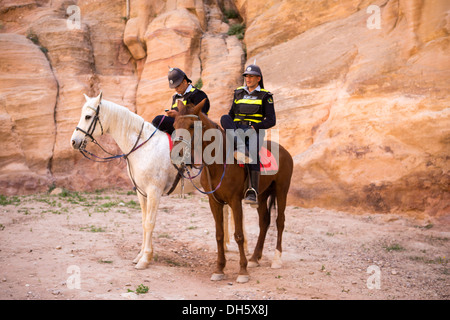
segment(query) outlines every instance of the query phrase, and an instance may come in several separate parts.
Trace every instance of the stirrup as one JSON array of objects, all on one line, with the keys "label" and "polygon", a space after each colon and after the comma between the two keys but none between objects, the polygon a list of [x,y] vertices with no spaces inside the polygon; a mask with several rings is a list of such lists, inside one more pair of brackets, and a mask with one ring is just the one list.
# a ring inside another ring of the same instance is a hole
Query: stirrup
[{"label": "stirrup", "polygon": [[[245,204],[249,204],[254,208],[258,208],[258,195],[257,191],[253,188],[248,188],[245,193],[244,196],[244,202]],[[253,192],[255,196],[255,200],[254,201],[247,199],[248,195],[249,192]]]}]

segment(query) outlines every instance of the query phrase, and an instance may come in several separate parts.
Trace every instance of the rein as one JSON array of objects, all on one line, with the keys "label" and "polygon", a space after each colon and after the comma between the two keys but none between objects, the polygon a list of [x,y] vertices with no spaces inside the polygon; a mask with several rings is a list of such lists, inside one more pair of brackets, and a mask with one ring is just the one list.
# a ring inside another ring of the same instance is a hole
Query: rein
[{"label": "rein", "polygon": [[[203,162],[200,170],[199,173],[192,177],[190,174],[190,172],[186,166],[183,167],[181,173],[183,177],[184,178],[189,179],[194,187],[200,192],[204,194],[211,194],[218,190],[219,186],[220,187],[223,180],[224,176],[226,172],[226,163],[224,163],[224,169],[219,183],[214,190],[210,191],[203,191],[201,190],[196,186],[192,180],[198,176],[202,171],[204,166],[206,166],[207,171],[208,169],[208,175],[209,173],[208,165],[207,165]],[[184,175],[184,171],[186,171],[188,175],[188,177],[185,177]],[[211,181],[210,182],[209,180],[210,184],[211,185]],[[209,187],[211,187],[212,190],[212,186]]]},{"label": "rein", "polygon": [[[133,184],[138,192],[144,197],[147,198],[147,196],[137,185],[134,179],[131,171],[131,167],[128,158],[131,153],[137,150],[150,140],[154,135],[159,128],[165,117],[165,115],[162,117],[158,125],[148,139],[147,139],[138,145],[140,139],[145,125],[145,120],[142,124],[139,134],[135,143],[133,147],[129,152],[125,154],[115,155],[105,150],[98,142],[93,136],[97,123],[99,123],[101,128],[101,135],[103,135],[103,127],[100,120],[99,115],[99,111],[101,104],[99,104],[96,110],[95,108],[88,106],[88,107],[96,111],[95,112],[94,118],[89,127],[87,131],[86,131],[76,126],[76,130],[81,132],[85,134],[85,138],[89,137],[93,143],[100,147],[100,149],[112,156],[102,158],[90,152],[85,149],[87,143],[86,138],[79,150],[82,155],[89,160],[96,162],[108,162],[117,159],[124,158],[127,162],[128,172]],[[96,160],[91,157],[93,157],[101,160]],[[173,187],[170,192],[174,189]]]},{"label": "rein", "polygon": [[[96,113],[93,120],[90,125],[87,131],[85,131],[77,126],[76,131],[80,131],[90,138],[92,143],[96,144],[100,149],[112,156],[108,157],[100,157],[92,153],[85,149],[86,145],[86,139],[79,150],[82,155],[86,158],[92,161],[97,162],[107,162],[111,161],[115,159],[125,158],[127,160],[128,156],[133,152],[137,150],[150,140],[154,135],[160,126],[164,119],[165,115],[162,117],[160,122],[148,139],[144,141],[139,145],[137,145],[140,139],[145,125],[145,120],[142,124],[141,129],[138,136],[136,141],[132,149],[128,153],[124,154],[115,155],[105,150],[92,135],[98,122],[102,130],[101,135],[103,135],[103,127],[100,120],[99,115],[100,103],[96,110],[95,108]],[[88,108],[95,109],[89,106],[88,106]],[[96,161],[94,158],[100,159]]]}]

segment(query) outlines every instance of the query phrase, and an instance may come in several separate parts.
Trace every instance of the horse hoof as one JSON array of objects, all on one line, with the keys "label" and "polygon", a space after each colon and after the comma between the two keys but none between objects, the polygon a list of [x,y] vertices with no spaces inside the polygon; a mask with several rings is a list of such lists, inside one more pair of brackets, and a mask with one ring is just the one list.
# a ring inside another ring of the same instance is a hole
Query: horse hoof
[{"label": "horse hoof", "polygon": [[225,275],[223,274],[219,274],[215,273],[211,276],[210,280],[213,281],[219,281],[224,279],[225,277]]},{"label": "horse hoof", "polygon": [[273,261],[271,265],[271,268],[274,269],[278,269],[282,268],[282,262],[280,261]]},{"label": "horse hoof", "polygon": [[282,262],[281,257],[282,253],[278,250],[276,248],[275,252],[274,259],[273,257],[271,268],[274,269],[278,269],[282,267]]},{"label": "horse hoof", "polygon": [[136,264],[135,269],[142,270],[146,269],[148,267],[149,263],[147,262],[140,261]]},{"label": "horse hoof", "polygon": [[247,283],[249,280],[249,275],[238,275],[238,276],[236,280],[237,283]]},{"label": "horse hoof", "polygon": [[256,261],[249,261],[247,265],[247,267],[252,268],[258,267],[261,265]]}]

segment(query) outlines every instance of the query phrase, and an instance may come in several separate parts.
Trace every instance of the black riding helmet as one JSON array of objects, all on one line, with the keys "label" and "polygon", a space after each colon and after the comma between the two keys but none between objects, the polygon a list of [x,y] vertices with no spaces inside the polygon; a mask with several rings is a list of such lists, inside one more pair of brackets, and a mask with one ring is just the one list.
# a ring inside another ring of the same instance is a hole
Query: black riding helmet
[{"label": "black riding helmet", "polygon": [[252,65],[247,66],[243,74],[243,76],[247,75],[251,75],[260,76],[261,78],[261,80],[259,82],[259,86],[264,89],[263,78],[263,76],[260,67],[254,64],[250,64]]},{"label": "black riding helmet", "polygon": [[169,71],[168,75],[169,85],[170,88],[173,89],[179,86],[184,79],[186,79],[188,83],[192,83],[192,82],[181,69],[177,68],[170,68]]}]

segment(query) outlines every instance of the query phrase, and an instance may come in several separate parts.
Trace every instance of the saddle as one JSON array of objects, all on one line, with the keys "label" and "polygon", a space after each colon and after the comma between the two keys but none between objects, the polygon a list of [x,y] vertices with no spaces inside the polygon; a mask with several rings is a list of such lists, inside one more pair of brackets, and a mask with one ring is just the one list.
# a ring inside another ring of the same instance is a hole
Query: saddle
[{"label": "saddle", "polygon": [[[272,175],[277,173],[278,169],[278,165],[277,161],[275,157],[271,152],[270,150],[263,146],[260,150],[259,154],[260,160],[260,169],[261,175]],[[244,164],[240,163],[239,164],[240,167],[244,167]]]},{"label": "saddle", "polygon": [[[260,171],[262,175],[271,175],[276,174],[279,168],[278,165],[277,160],[273,153],[264,146],[262,146],[259,153],[260,161]],[[170,151],[172,151],[173,147],[173,142],[170,134],[166,133],[168,137],[170,146]],[[239,163],[240,168],[241,167],[245,167],[243,163]]]}]

